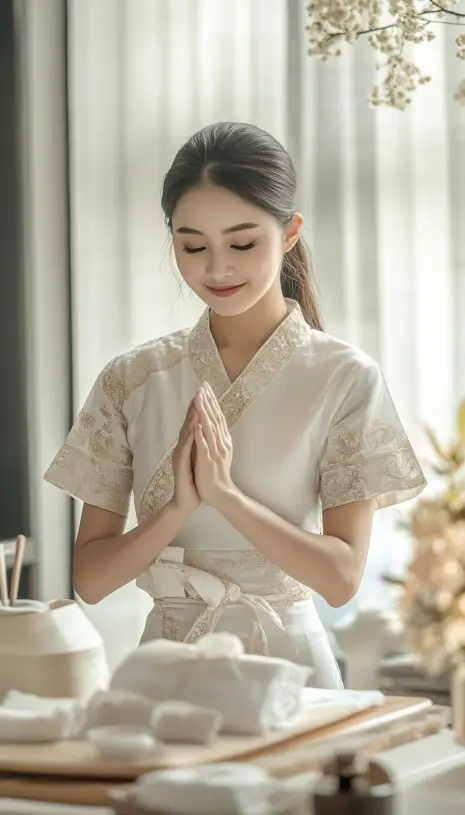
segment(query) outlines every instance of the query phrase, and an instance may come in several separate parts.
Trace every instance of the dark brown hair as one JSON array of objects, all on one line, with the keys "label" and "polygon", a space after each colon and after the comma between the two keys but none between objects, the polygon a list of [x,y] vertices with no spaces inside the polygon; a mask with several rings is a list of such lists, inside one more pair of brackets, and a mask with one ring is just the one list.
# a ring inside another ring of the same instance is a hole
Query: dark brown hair
[{"label": "dark brown hair", "polygon": [[[162,195],[162,206],[167,224],[171,229],[173,212],[181,197],[189,190],[206,181],[229,190],[248,202],[273,215],[281,226],[289,224],[294,213],[297,182],[295,170],[291,157],[280,143],[267,132],[253,125],[230,122],[222,122],[206,127],[196,133],[180,148],[164,180]],[[294,247],[284,255],[281,271],[281,282],[283,295],[298,302],[307,321],[314,329],[323,330],[322,318],[318,304],[309,253],[301,237]]]}]

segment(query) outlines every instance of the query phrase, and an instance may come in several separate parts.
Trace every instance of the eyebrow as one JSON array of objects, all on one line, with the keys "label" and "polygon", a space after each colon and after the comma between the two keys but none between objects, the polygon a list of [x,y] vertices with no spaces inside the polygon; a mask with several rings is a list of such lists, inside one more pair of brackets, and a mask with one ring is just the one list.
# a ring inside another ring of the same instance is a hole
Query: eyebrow
[{"label": "eyebrow", "polygon": [[[248,222],[239,224],[229,227],[222,231],[222,234],[229,234],[256,228],[260,225],[253,223]],[[204,235],[201,231],[185,226],[183,226],[175,231],[179,234]]]}]

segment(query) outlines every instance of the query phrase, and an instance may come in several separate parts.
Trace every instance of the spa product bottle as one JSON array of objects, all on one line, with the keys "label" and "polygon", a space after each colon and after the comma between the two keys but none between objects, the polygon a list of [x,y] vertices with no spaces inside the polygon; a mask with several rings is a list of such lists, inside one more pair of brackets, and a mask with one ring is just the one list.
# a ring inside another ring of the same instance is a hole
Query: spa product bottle
[{"label": "spa product bottle", "polygon": [[333,760],[327,764],[322,775],[315,788],[313,800],[313,815],[395,815],[394,794],[392,782],[385,770],[380,766],[372,762],[365,762],[354,753],[346,752],[337,754]]}]

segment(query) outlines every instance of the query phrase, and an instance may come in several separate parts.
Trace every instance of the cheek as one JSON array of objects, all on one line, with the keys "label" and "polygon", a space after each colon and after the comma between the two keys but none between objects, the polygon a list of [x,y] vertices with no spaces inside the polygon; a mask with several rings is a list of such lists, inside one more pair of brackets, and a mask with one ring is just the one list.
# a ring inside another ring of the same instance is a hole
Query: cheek
[{"label": "cheek", "polygon": [[282,260],[282,254],[281,247],[278,241],[270,240],[257,246],[250,254],[250,263],[255,269],[256,275],[261,278],[272,278],[276,275],[280,268]]},{"label": "cheek", "polygon": [[202,254],[196,255],[189,255],[181,249],[177,249],[174,246],[174,255],[177,267],[183,279],[189,284],[194,283],[196,278],[200,277],[203,271],[203,267],[200,259]]}]

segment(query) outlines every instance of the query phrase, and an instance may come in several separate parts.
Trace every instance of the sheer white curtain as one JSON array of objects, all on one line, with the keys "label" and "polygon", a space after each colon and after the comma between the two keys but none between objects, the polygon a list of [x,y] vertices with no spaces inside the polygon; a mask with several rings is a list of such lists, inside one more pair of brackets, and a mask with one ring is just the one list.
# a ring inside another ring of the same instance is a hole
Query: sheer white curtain
[{"label": "sheer white curtain", "polygon": [[[450,101],[457,77],[450,31],[443,30],[436,44],[419,48],[435,82],[420,92],[408,113],[368,109],[365,99],[373,78],[372,53],[361,44],[348,56],[332,64],[320,65],[305,55],[305,3],[298,0],[237,0],[233,3],[202,0],[71,0],[69,26],[70,109],[75,373],[75,409],[79,407],[100,368],[117,352],[194,321],[202,308],[192,295],[180,289],[172,264],[158,199],[162,178],[178,146],[197,128],[219,119],[247,120],[265,127],[285,143],[295,159],[300,177],[300,202],[323,296],[328,330],[360,345],[381,362],[401,416],[420,454],[425,453],[421,427],[427,421],[447,434],[456,402],[465,389],[465,321],[460,319],[465,297],[465,154],[459,149],[464,113]],[[407,552],[399,537],[393,513],[379,516],[360,603],[379,597],[379,572],[398,566]]]},{"label": "sheer white curtain", "polygon": [[[452,100],[464,65],[455,58],[457,28],[437,26],[437,42],[416,48],[415,58],[425,73],[432,75],[434,82],[419,91],[407,112],[385,109],[370,110],[365,99],[375,79],[372,48],[361,42],[339,60],[319,65],[305,55],[305,10],[300,7],[301,22],[300,105],[295,117],[299,133],[295,145],[302,190],[301,204],[310,224],[310,240],[321,287],[328,330],[361,346],[381,363],[400,414],[420,456],[430,456],[423,432],[425,423],[433,426],[446,437],[452,430],[456,407],[465,394],[465,319],[465,229],[465,152],[463,148],[464,110]],[[379,572],[399,569],[409,554],[409,546],[398,530],[399,509],[378,514],[368,566],[359,601],[367,603],[380,597]]]}]

